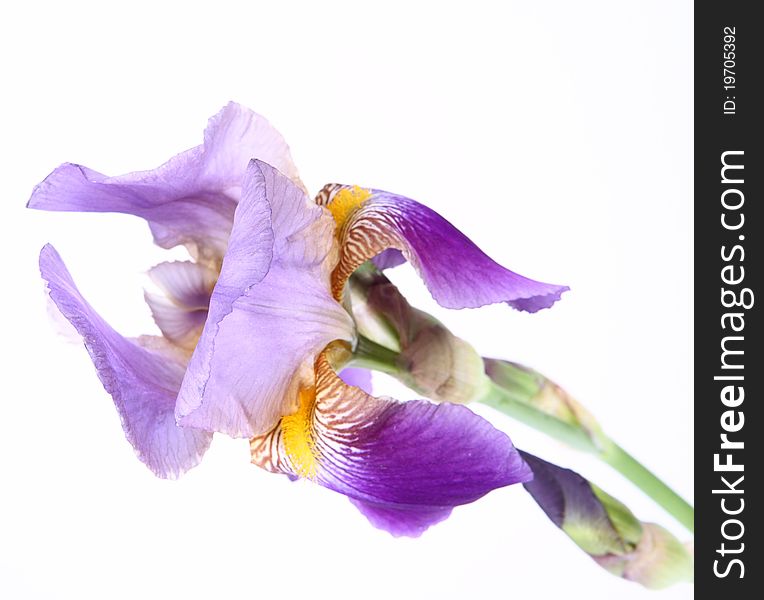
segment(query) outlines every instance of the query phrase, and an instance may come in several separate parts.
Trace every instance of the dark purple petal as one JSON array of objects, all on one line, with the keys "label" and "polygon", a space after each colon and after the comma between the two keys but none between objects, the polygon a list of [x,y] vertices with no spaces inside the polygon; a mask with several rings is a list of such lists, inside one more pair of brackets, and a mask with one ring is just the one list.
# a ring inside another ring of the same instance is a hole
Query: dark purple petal
[{"label": "dark purple petal", "polygon": [[[347,278],[364,262],[391,248],[399,250],[418,272],[436,301],[446,308],[474,308],[493,303],[506,302],[518,310],[533,312],[552,306],[569,287],[538,282],[519,275],[499,265],[484,253],[470,240],[436,212],[408,198],[382,191],[330,184],[317,196],[317,202],[324,204],[333,212],[342,241],[342,252],[339,265],[333,277],[333,293],[340,298]],[[396,260],[394,256],[385,255],[379,260],[384,264]]]},{"label": "dark purple petal", "polygon": [[197,464],[209,445],[212,434],[198,430],[181,428],[176,425],[174,415],[175,400],[185,368],[183,355],[161,340],[146,340],[147,347],[143,347],[119,335],[104,321],[81,296],[60,257],[52,246],[46,245],[40,254],[40,267],[42,276],[47,282],[51,297],[60,311],[73,325],[82,337],[106,391],[112,396],[121,418],[124,431],[139,457],[159,477],[176,477]]},{"label": "dark purple petal", "polygon": [[350,498],[352,504],[358,508],[374,527],[384,530],[396,537],[404,536],[409,537],[418,537],[431,526],[436,524],[448,518],[454,507],[438,507],[418,506],[398,507],[394,508],[386,504],[379,504],[366,502]]},{"label": "dark purple petal", "polygon": [[188,368],[178,399],[176,413],[180,423],[210,431],[219,431],[235,437],[250,437],[270,431],[282,416],[294,410],[300,382],[312,377],[312,366],[317,354],[335,339],[352,340],[353,324],[349,315],[329,294],[329,274],[336,260],[332,220],[322,209],[309,201],[300,188],[272,167],[254,160],[248,169],[241,201],[237,209],[228,248],[219,278],[212,295],[207,322]]},{"label": "dark purple petal", "polygon": [[534,474],[533,481],[523,484],[546,514],[557,526],[562,528],[566,523],[566,516],[591,522],[600,522],[609,524],[608,516],[601,502],[595,495],[589,482],[574,471],[562,468],[521,450],[522,456],[530,467]]},{"label": "dark purple petal", "polygon": [[234,103],[230,103],[210,120],[204,136],[204,144],[181,153],[154,170],[132,173],[116,177],[109,177],[83,166],[68,163],[59,167],[35,188],[28,203],[28,207],[46,210],[125,213],[142,217],[148,221],[157,244],[165,248],[185,243],[197,258],[215,262],[224,254],[236,204],[239,200],[242,178],[249,160],[256,157],[268,162],[300,184],[286,144],[278,132],[262,117]]},{"label": "dark purple petal", "polygon": [[318,358],[315,399],[304,391],[299,411],[282,420],[280,427],[269,434],[251,441],[253,463],[272,471],[295,474],[309,478],[358,502],[374,524],[399,535],[418,535],[429,526],[444,519],[454,506],[473,502],[495,488],[531,480],[531,472],[507,436],[464,406],[420,401],[402,402],[370,396],[359,389],[345,385],[332,370],[325,356]]},{"label": "dark purple petal", "polygon": [[[416,506],[430,509],[450,507],[475,501],[490,490],[530,479],[531,472],[512,445],[508,437],[464,406],[449,404],[435,404],[425,401],[397,402],[373,398],[356,411],[363,413],[363,419],[353,424],[355,428],[343,429],[341,435],[325,441],[327,452],[322,458],[319,479],[326,486],[357,499],[394,508]],[[341,450],[330,451],[331,447],[341,445]]]}]

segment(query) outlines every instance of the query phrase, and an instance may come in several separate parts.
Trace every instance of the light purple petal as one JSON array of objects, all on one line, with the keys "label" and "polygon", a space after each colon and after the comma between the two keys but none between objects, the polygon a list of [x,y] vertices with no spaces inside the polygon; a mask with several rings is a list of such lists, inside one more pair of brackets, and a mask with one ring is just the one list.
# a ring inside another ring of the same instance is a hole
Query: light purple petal
[{"label": "light purple petal", "polygon": [[68,163],[59,167],[35,188],[28,204],[32,208],[48,210],[127,213],[141,217],[148,221],[157,244],[166,249],[184,243],[197,258],[214,262],[224,254],[236,204],[239,200],[241,181],[249,160],[256,157],[273,165],[301,185],[287,146],[280,134],[262,117],[234,103],[230,103],[210,120],[204,136],[204,144],[183,152],[156,169],[114,177],[109,177],[83,166]]},{"label": "light purple petal", "polygon": [[305,190],[293,161],[289,147],[283,137],[264,117],[245,107],[230,101],[227,106],[210,119],[204,134],[204,179],[220,187],[238,187],[242,185],[242,178],[251,159],[257,159],[270,165],[287,177],[301,189]]},{"label": "light purple petal", "polygon": [[[305,476],[354,500],[375,525],[398,535],[418,535],[428,527],[446,518],[454,506],[473,502],[495,488],[531,480],[531,472],[507,436],[464,406],[420,401],[402,402],[370,396],[359,389],[345,385],[332,370],[325,356],[321,355],[317,362],[315,406],[301,405],[297,413],[282,420],[280,427],[269,434],[251,440],[253,463],[271,471]],[[309,398],[303,390],[302,399]],[[310,417],[309,427],[304,421]]]},{"label": "light purple petal", "polygon": [[149,270],[149,275],[154,283],[162,290],[163,294],[146,293],[145,298],[155,321],[165,337],[172,342],[189,350],[194,349],[206,320],[210,297],[217,278],[217,272],[201,264],[188,261],[163,262]]},{"label": "light purple petal", "polygon": [[189,309],[207,309],[212,291],[219,275],[213,270],[203,265],[189,261],[162,262],[150,269],[149,275],[153,282],[174,302]]},{"label": "light purple petal", "polygon": [[340,377],[345,384],[352,386],[357,387],[368,394],[372,394],[372,373],[369,369],[351,367],[341,370]]},{"label": "light purple petal", "polygon": [[[335,215],[341,238],[342,255],[332,282],[335,297],[341,297],[345,283],[355,269],[367,260],[377,257],[383,268],[397,263],[400,257],[386,253],[390,248],[399,250],[418,272],[436,301],[447,309],[474,308],[493,303],[506,302],[517,309],[532,312],[552,306],[569,287],[538,282],[519,275],[499,265],[484,253],[470,240],[436,212],[411,199],[379,190],[366,190],[361,188],[329,184],[319,194],[316,201],[328,207]],[[332,206],[336,201],[338,208]]]},{"label": "light purple petal", "polygon": [[377,269],[382,270],[390,269],[405,263],[406,259],[400,250],[393,248],[389,248],[384,250],[372,259]]},{"label": "light purple petal", "polygon": [[175,399],[183,376],[185,365],[182,355],[173,351],[171,346],[162,344],[159,340],[145,340],[145,348],[117,334],[81,296],[60,257],[52,246],[46,244],[40,255],[41,274],[47,282],[51,297],[61,312],[72,324],[82,337],[106,391],[111,395],[119,412],[125,434],[141,460],[159,477],[176,477],[197,464],[209,445],[212,436],[207,432],[177,427],[174,417]]},{"label": "light purple petal", "polygon": [[315,356],[334,339],[352,340],[353,326],[351,317],[329,294],[329,274],[336,261],[332,218],[310,201],[298,187],[272,167],[254,160],[248,170],[242,201],[237,209],[229,246],[210,304],[210,312],[201,338],[190,363],[178,400],[176,414],[180,423],[237,437],[250,437],[268,431],[276,425],[280,417],[294,410],[300,384],[311,376]]}]

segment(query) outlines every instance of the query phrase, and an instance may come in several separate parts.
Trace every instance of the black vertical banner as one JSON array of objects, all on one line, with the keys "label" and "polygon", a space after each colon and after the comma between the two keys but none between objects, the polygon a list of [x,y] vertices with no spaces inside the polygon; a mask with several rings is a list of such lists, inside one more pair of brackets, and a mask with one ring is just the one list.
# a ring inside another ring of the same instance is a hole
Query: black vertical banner
[{"label": "black vertical banner", "polygon": [[695,3],[695,90],[694,207],[695,345],[696,541],[696,587],[699,597],[764,598],[764,555],[760,513],[764,508],[764,427],[762,385],[764,366],[760,307],[763,303],[761,239],[764,234],[764,218],[759,206],[764,201],[762,147],[764,143],[760,114],[764,107],[764,63],[762,22],[755,13],[758,2],[722,1]]}]

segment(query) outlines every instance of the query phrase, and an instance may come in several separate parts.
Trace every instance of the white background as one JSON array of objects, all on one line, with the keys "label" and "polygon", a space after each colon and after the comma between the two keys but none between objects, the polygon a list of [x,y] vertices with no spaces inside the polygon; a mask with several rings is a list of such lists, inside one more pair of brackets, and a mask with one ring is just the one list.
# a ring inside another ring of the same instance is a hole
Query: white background
[{"label": "white background", "polygon": [[[527,276],[572,286],[555,309],[528,316],[503,306],[455,313],[439,309],[407,266],[393,273],[411,302],[435,313],[484,354],[515,359],[547,372],[593,411],[610,434],[690,500],[692,495],[690,352],[690,126],[691,8],[686,2],[560,2],[395,5],[254,2],[230,3],[16,3],[0,13],[2,156],[2,418],[0,422],[0,595],[4,598],[553,598],[639,598],[651,595],[636,585],[607,575],[552,525],[519,486],[496,491],[415,540],[395,539],[371,527],[344,498],[308,483],[294,484],[248,465],[247,442],[217,439],[201,465],[179,481],[158,481],[136,460],[122,433],[117,415],[82,346],[64,341],[49,317],[36,263],[38,250],[49,240],[59,249],[85,296],[119,331],[131,335],[156,331],[141,297],[147,267],[182,253],[153,248],[146,224],[130,216],[43,213],[23,209],[32,187],[62,161],[75,161],[110,175],[157,166],[176,152],[200,143],[206,119],[232,98],[267,116],[287,138],[306,185],[315,192],[327,181],[356,183],[406,194],[437,209],[501,263]],[[482,410],[520,446],[577,469],[630,506],[641,519],[658,521],[687,540],[688,534],[621,477],[587,457],[566,449],[493,412]],[[687,598],[693,588],[679,585],[652,598]]]}]

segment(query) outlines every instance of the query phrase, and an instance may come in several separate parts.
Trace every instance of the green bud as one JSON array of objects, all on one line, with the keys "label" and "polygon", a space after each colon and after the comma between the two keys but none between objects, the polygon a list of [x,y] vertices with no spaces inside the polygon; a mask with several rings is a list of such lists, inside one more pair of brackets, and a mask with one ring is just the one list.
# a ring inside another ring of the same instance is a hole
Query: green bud
[{"label": "green bud", "polygon": [[485,358],[484,362],[487,375],[504,394],[506,400],[523,404],[534,411],[541,413],[570,428],[581,432],[598,451],[608,446],[608,441],[596,419],[564,389],[537,371],[516,363],[497,359]]},{"label": "green bud", "polygon": [[359,333],[379,345],[397,352],[397,356],[389,372],[413,389],[428,398],[441,402],[466,403],[483,397],[491,383],[485,373],[482,358],[468,343],[454,335],[438,320],[424,312],[413,308],[393,284],[384,275],[369,269],[358,272],[351,277],[349,294],[352,310]]},{"label": "green bud", "polygon": [[467,403],[483,396],[490,382],[484,373],[482,357],[467,343],[449,332],[443,325],[436,321],[428,322],[427,315],[416,310],[412,314],[414,325],[411,338],[404,344],[400,354],[398,364],[401,370],[409,375],[412,387],[429,398],[440,402]]},{"label": "green bud", "polygon": [[693,580],[694,559],[691,552],[669,532],[656,524],[640,522],[625,505],[573,471],[556,466],[522,451],[523,457],[534,471],[534,480],[523,485],[550,519],[601,566],[611,573],[653,589],[663,588],[680,582]]},{"label": "green bud", "polygon": [[625,554],[612,554],[593,557],[596,562],[613,574],[638,583],[650,589],[661,589],[680,582],[692,582],[694,577],[694,560],[690,550],[664,528],[654,523],[642,523],[643,534],[637,546],[632,552]]}]

